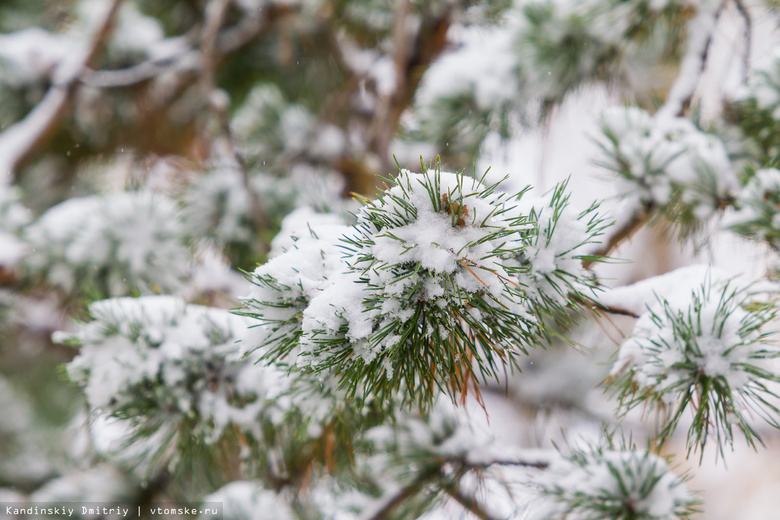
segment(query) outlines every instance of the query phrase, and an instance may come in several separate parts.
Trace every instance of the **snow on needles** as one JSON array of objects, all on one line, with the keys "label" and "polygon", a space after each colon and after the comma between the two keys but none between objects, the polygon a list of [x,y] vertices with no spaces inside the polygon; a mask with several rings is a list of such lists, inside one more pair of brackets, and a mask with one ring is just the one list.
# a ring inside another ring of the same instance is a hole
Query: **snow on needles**
[{"label": "snow on needles", "polygon": [[[245,313],[271,326],[257,329],[249,344],[263,348],[268,358],[320,372],[333,369],[342,378],[341,385],[354,393],[370,388],[383,399],[392,399],[399,387],[407,384],[413,399],[427,405],[446,379],[454,391],[463,390],[473,367],[482,370],[482,377],[498,377],[499,364],[512,363],[513,357],[538,340],[540,308],[554,304],[558,310],[572,303],[570,294],[590,285],[579,263],[581,246],[599,234],[601,221],[589,210],[579,215],[568,208],[568,198],[560,185],[549,198],[522,206],[521,194],[509,195],[468,176],[444,172],[437,168],[418,173],[401,170],[391,186],[373,201],[366,201],[353,228],[346,228],[337,217],[318,215],[301,210],[287,218],[272,248],[276,256],[253,273],[254,291],[246,300]],[[496,362],[471,364],[474,356],[494,358]]]},{"label": "snow on needles", "polygon": [[668,293],[666,298],[660,297],[640,316],[630,337],[622,343],[612,374],[622,405],[626,410],[645,403],[666,409],[669,419],[660,437],[667,437],[674,432],[684,411],[690,408],[694,416],[688,435],[688,450],[704,446],[710,433],[714,433],[719,450],[733,442],[733,426],[737,425],[751,444],[759,437],[747,420],[760,417],[777,428],[778,401],[770,383],[779,377],[770,360],[780,355],[776,345],[768,342],[769,333],[762,332],[762,327],[774,316],[771,306],[751,299],[748,292],[727,282],[719,281],[706,274],[700,286],[691,292],[680,291]]},{"label": "snow on needles", "polygon": [[102,296],[125,296],[136,290],[148,293],[158,291],[174,291],[180,288],[187,271],[189,255],[183,242],[182,223],[175,203],[166,197],[148,192],[121,192],[110,195],[69,199],[51,208],[34,224],[27,228],[25,237],[32,251],[27,260],[27,267],[34,273],[45,277],[49,283],[66,291],[95,289]]},{"label": "snow on needles", "polygon": [[643,110],[635,107],[612,107],[602,114],[600,123],[603,135],[598,141],[601,152],[595,163],[618,176],[618,191],[622,196],[632,198],[637,206],[656,206],[675,222],[699,222],[713,215],[739,186],[735,171],[729,160],[723,143],[715,136],[701,132],[687,119],[653,117]]},{"label": "snow on needles", "polygon": [[[300,363],[329,366],[363,364],[374,374],[369,378],[414,384],[416,376],[408,372],[409,356],[422,356],[427,366],[438,365],[452,355],[445,352],[434,353],[439,345],[446,345],[466,358],[468,349],[493,349],[509,356],[528,343],[535,323],[523,304],[525,299],[513,274],[502,265],[502,256],[513,243],[521,247],[521,236],[516,232],[527,227],[524,221],[504,215],[513,198],[495,192],[495,186],[488,187],[470,177],[432,170],[419,174],[403,170],[394,181],[395,185],[364,206],[358,216],[356,236],[348,240],[350,270],[345,273],[340,281],[316,296],[303,314]],[[354,351],[356,359],[343,360],[339,352]],[[492,327],[505,327],[507,335],[492,334]],[[492,343],[485,338],[506,337],[500,344]],[[506,315],[508,319],[496,320],[498,314]],[[466,325],[474,334],[463,332]],[[459,330],[463,337],[455,339]]]},{"label": "snow on needles", "polygon": [[79,354],[67,367],[69,378],[84,387],[90,408],[121,418],[132,417],[135,431],[142,431],[152,426],[169,426],[175,431],[183,428],[187,420],[196,419],[193,433],[207,442],[214,442],[231,423],[251,432],[260,427],[258,417],[268,401],[284,390],[284,378],[275,369],[255,366],[252,358],[245,358],[237,343],[247,325],[245,319],[219,309],[186,304],[178,298],[166,296],[151,297],[110,299],[94,303],[88,308],[94,321],[81,325],[75,333],[56,332],[53,340],[79,347]]},{"label": "snow on needles", "polygon": [[686,518],[691,514],[696,503],[686,488],[683,479],[674,474],[662,458],[647,452],[591,449],[576,451],[567,457],[555,461],[548,470],[540,475],[536,484],[539,488],[542,500],[532,502],[527,520],[546,520],[552,518],[565,518],[569,520],[587,520],[599,518],[641,518],[649,520],[676,520]]}]

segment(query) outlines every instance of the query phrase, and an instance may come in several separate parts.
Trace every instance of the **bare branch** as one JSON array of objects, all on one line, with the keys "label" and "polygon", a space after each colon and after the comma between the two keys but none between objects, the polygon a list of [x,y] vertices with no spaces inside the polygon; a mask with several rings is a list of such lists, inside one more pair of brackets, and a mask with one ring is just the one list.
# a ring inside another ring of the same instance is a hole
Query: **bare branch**
[{"label": "bare branch", "polygon": [[421,82],[424,72],[443,50],[447,42],[446,33],[450,26],[452,13],[446,12],[440,15],[424,14],[420,23],[412,46],[407,45],[411,39],[407,33],[405,19],[408,15],[408,0],[398,4],[394,29],[394,57],[397,84],[393,93],[382,100],[382,105],[377,111],[371,130],[369,148],[382,160],[382,170],[386,173],[390,168],[389,146],[398,126],[401,116],[413,101],[416,92]]},{"label": "bare branch", "polygon": [[514,456],[509,456],[501,458],[494,458],[483,461],[471,461],[460,458],[447,460],[449,462],[456,463],[467,467],[471,469],[485,469],[492,466],[518,466],[543,470],[548,468],[551,463],[549,456],[544,456],[531,457],[526,454],[521,454]]},{"label": "bare branch", "polygon": [[94,70],[88,67],[84,69],[79,79],[86,86],[98,88],[119,88],[132,86],[154,78],[162,73],[178,66],[182,59],[194,51],[200,36],[201,31],[199,27],[182,36],[166,40],[170,44],[176,40],[178,48],[167,53],[161,57],[157,57],[123,69],[105,70]]},{"label": "bare branch", "polygon": [[633,311],[617,306],[610,306],[594,300],[584,298],[578,295],[570,295],[572,300],[594,311],[595,315],[598,317],[600,312],[605,312],[609,314],[628,316],[634,318],[639,318],[639,315]]},{"label": "bare branch", "polygon": [[206,5],[205,12],[205,23],[202,34],[200,47],[202,59],[201,72],[201,86],[205,99],[208,99],[214,87],[214,76],[215,70],[218,60],[218,50],[216,47],[216,42],[220,29],[224,23],[226,13],[231,1],[232,0],[212,0]]},{"label": "bare branch", "polygon": [[[207,31],[197,28],[180,37],[183,41],[180,49],[163,58],[151,59],[125,69],[109,70],[99,70],[85,69],[79,79],[85,85],[98,88],[119,88],[132,86],[153,79],[162,73],[175,69],[193,52],[198,52],[197,46],[205,47],[202,42]],[[224,28],[215,35],[212,43],[209,47],[213,49],[213,61],[212,66],[216,66],[225,56],[248,44],[270,27],[278,18],[296,11],[300,6],[296,4],[286,4],[282,5],[270,5],[264,11],[250,12],[236,25]]]},{"label": "bare branch", "polygon": [[59,64],[53,78],[53,83],[41,102],[23,119],[10,127],[0,135],[0,183],[8,183],[12,181],[18,168],[41,146],[50,138],[60,120],[64,115],[75,91],[82,71],[91,63],[102,48],[111,33],[113,21],[123,0],[112,0],[110,5],[89,41],[85,43],[83,51],[70,57]]}]

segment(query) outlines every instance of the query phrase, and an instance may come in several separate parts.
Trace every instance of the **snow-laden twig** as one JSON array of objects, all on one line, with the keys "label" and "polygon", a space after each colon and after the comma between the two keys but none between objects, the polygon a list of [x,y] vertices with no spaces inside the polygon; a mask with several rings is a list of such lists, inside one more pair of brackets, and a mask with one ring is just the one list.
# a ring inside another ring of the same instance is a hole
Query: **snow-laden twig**
[{"label": "snow-laden twig", "polygon": [[668,120],[682,116],[694,95],[701,75],[705,66],[708,52],[712,39],[712,35],[724,6],[725,2],[710,2],[701,2],[695,17],[688,24],[688,35],[685,53],[682,59],[678,75],[669,92],[666,100],[655,116],[660,120]]},{"label": "snow-laden twig", "polygon": [[[161,57],[156,56],[140,63],[123,69],[107,70],[94,70],[86,68],[79,79],[85,85],[98,88],[120,88],[132,86],[153,79],[162,73],[171,71],[190,72],[193,68],[203,66],[201,61],[191,59],[193,53],[198,53],[197,48],[203,46],[203,31],[195,30],[175,39],[177,44],[174,50]],[[248,44],[264,31],[273,26],[279,18],[293,13],[300,9],[301,5],[296,3],[280,4],[272,4],[260,11],[247,11],[239,24],[224,28],[215,35],[213,42],[214,59],[217,64],[225,56]],[[186,59],[187,65],[181,66]]]},{"label": "snow-laden twig", "polygon": [[165,41],[167,49],[161,56],[156,56],[140,63],[121,69],[95,70],[86,66],[78,80],[86,86],[96,88],[121,88],[133,86],[152,79],[165,72],[177,69],[183,59],[193,52],[199,38],[199,31],[191,30],[185,35],[169,39]]},{"label": "snow-laden twig", "polygon": [[93,60],[105,43],[112,29],[113,21],[123,0],[112,0],[103,17],[98,24],[91,38],[85,42],[81,51],[62,61],[54,72],[52,85],[42,101],[23,119],[0,134],[0,183],[8,183],[12,181],[16,170],[36,149],[48,139],[66,110],[78,83],[79,76],[87,65]]}]

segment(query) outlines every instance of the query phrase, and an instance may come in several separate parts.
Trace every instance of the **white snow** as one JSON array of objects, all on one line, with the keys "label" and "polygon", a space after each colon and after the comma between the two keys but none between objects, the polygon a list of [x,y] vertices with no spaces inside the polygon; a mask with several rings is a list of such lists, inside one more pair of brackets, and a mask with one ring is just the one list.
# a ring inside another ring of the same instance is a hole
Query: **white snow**
[{"label": "white snow", "polygon": [[281,520],[292,520],[296,517],[288,503],[287,497],[281,496],[271,490],[263,488],[259,483],[250,481],[236,481],[228,484],[204,498],[202,508],[214,509],[209,504],[221,505],[221,512],[214,514],[201,514],[198,518],[202,520],[214,519],[225,520],[264,520],[268,519]]},{"label": "white snow", "polygon": [[39,27],[31,27],[14,33],[6,34],[0,34],[0,63],[8,66],[3,68],[3,81],[13,84],[44,80],[50,76],[62,60],[74,50],[75,40],[70,36],[50,33]]},{"label": "white snow", "polygon": [[537,484],[541,491],[540,499],[529,504],[527,520],[545,520],[560,516],[570,520],[583,520],[594,518],[593,513],[607,507],[616,512],[622,510],[649,520],[677,520],[683,518],[680,513],[692,504],[693,500],[682,479],[673,473],[663,459],[653,454],[636,451],[600,451],[592,449],[574,455],[570,458],[556,460],[551,467],[540,475]]},{"label": "white snow", "polygon": [[[743,393],[749,383],[763,376],[754,376],[751,371],[755,368],[773,373],[768,347],[755,326],[750,326],[758,322],[756,317],[742,307],[747,295],[738,292],[732,297],[733,289],[720,280],[712,279],[707,271],[704,277],[692,278],[696,271],[701,271],[700,267],[692,267],[664,276],[656,287],[673,284],[675,288],[662,296],[642,314],[635,325],[632,335],[621,344],[618,359],[613,368],[613,374],[629,368],[640,387],[649,387],[665,400],[673,402],[680,392],[680,382],[704,375],[724,381],[736,395]],[[650,282],[645,281],[633,292],[646,295]],[[691,280],[699,281],[699,287],[686,293],[685,288],[690,286]]]},{"label": "white snow", "polygon": [[430,106],[439,98],[455,96],[462,93],[473,93],[478,106],[483,109],[493,108],[517,95],[519,87],[515,70],[517,66],[517,58],[512,48],[517,29],[516,24],[511,21],[502,26],[486,28],[476,26],[472,27],[453,26],[448,33],[448,39],[451,43],[453,49],[434,62],[425,75],[416,97],[416,103],[423,107]]},{"label": "white snow", "polygon": [[657,307],[659,301],[666,299],[672,301],[686,300],[694,292],[701,287],[706,279],[714,287],[722,287],[729,281],[736,283],[749,295],[753,295],[758,299],[763,292],[768,294],[778,289],[775,285],[769,282],[757,283],[737,273],[731,273],[717,267],[705,264],[692,264],[661,275],[650,277],[630,285],[610,289],[606,288],[599,294],[597,300],[605,306],[625,310],[637,315],[645,314],[649,309]]},{"label": "white snow", "polygon": [[[174,422],[195,412],[202,419],[198,427],[205,433],[207,441],[213,441],[232,423],[252,432],[259,428],[258,416],[266,406],[266,399],[274,398],[285,388],[283,376],[273,369],[254,365],[255,356],[244,358],[244,353],[236,342],[249,324],[246,319],[230,314],[225,310],[185,304],[182,300],[167,296],[124,298],[95,302],[89,309],[94,321],[82,325],[75,334],[57,332],[53,338],[59,342],[75,342],[80,345],[80,353],[67,367],[69,376],[83,386],[91,409],[110,413],[130,404],[149,408]],[[164,390],[150,396],[145,389],[149,385],[160,385]]]},{"label": "white snow", "polygon": [[117,296],[128,294],[134,288],[151,293],[156,286],[166,291],[178,290],[189,269],[188,254],[183,243],[182,223],[175,203],[166,197],[148,192],[121,192],[111,195],[69,199],[51,208],[33,225],[27,228],[24,238],[32,250],[25,264],[35,272],[44,274],[51,283],[68,291],[95,278],[95,273],[105,269],[108,293]]},{"label": "white snow", "polygon": [[704,0],[699,3],[695,16],[690,21],[687,26],[687,34],[686,47],[677,76],[667,95],[664,104],[656,113],[656,117],[661,121],[667,121],[679,116],[683,108],[683,103],[694,95],[698,85],[703,67],[703,61],[706,55],[705,50],[709,44],[717,22],[717,14],[721,6],[720,2],[712,0]]},{"label": "white snow", "polygon": [[[401,340],[396,334],[389,334],[376,341],[369,339],[375,332],[398,321],[407,322],[415,312],[408,304],[411,290],[418,286],[419,298],[442,307],[460,291],[466,294],[487,293],[505,308],[510,308],[520,316],[528,317],[527,310],[507,291],[507,284],[518,286],[514,276],[505,271],[495,250],[508,238],[492,235],[498,231],[510,229],[511,217],[494,215],[504,208],[505,195],[481,193],[485,188],[475,179],[444,172],[417,174],[403,170],[395,180],[396,184],[380,199],[369,203],[358,213],[357,237],[361,243],[350,260],[351,271],[333,280],[331,285],[313,297],[303,315],[301,346],[303,352],[311,353],[323,339],[347,336],[359,357],[369,363],[377,354]],[[363,301],[375,290],[383,294],[382,308],[369,308]],[[306,357],[299,363],[316,363],[317,359]],[[361,276],[368,281],[369,290],[360,280]],[[455,287],[448,287],[447,277],[451,279]],[[371,221],[376,216],[384,223]]]}]

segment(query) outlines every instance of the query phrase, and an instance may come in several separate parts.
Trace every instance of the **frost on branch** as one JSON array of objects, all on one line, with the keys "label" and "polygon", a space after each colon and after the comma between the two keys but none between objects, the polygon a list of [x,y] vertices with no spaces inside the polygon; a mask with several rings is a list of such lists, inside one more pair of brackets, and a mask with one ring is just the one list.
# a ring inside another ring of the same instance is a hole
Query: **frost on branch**
[{"label": "frost on branch", "polygon": [[733,427],[737,427],[751,444],[761,439],[749,421],[758,417],[777,428],[778,402],[771,384],[780,378],[769,361],[779,355],[777,347],[767,341],[769,334],[760,330],[773,316],[773,312],[766,305],[748,301],[746,293],[729,285],[713,283],[709,275],[698,290],[659,301],[640,317],[631,336],[622,343],[613,374],[621,403],[626,410],[646,403],[662,412],[663,426],[660,436],[662,441],[673,434],[687,409],[694,416],[687,435],[688,452],[705,446],[710,434],[714,435],[718,449],[722,453],[724,445],[733,443]]},{"label": "frost on branch", "polygon": [[473,178],[432,169],[418,175],[403,169],[390,187],[360,209],[357,225],[352,229],[310,217],[280,254],[254,272],[253,281],[258,288],[247,300],[244,313],[270,325],[249,341],[251,347],[265,346],[264,357],[318,372],[331,372],[349,396],[373,395],[383,401],[394,399],[397,391],[403,389],[405,402],[427,407],[440,388],[454,395],[467,392],[478,376],[495,378],[541,336],[539,316],[553,308],[560,312],[580,289],[588,289],[590,283],[577,263],[577,249],[597,236],[601,225],[590,210],[580,215],[570,212],[562,187],[545,201],[519,207],[521,194],[508,195]]},{"label": "frost on branch", "polygon": [[70,379],[83,387],[90,408],[123,419],[133,420],[132,440],[138,440],[154,434],[159,444],[156,455],[170,457],[170,448],[181,448],[194,440],[213,443],[232,425],[259,438],[260,416],[269,400],[284,390],[284,381],[274,369],[255,366],[252,359],[244,357],[236,342],[246,327],[245,320],[220,309],[189,305],[174,297],[152,296],[141,298],[120,298],[93,303],[89,308],[93,321],[80,325],[76,333],[55,333],[55,341],[79,347],[80,353],[66,368]]},{"label": "frost on branch", "polygon": [[650,453],[633,450],[618,451],[591,448],[575,451],[563,459],[554,462],[549,469],[540,475],[537,484],[542,500],[534,503],[527,520],[572,520],[615,519],[676,520],[689,518],[695,511],[696,502],[688,492],[683,479],[674,474],[663,459]]},{"label": "frost on branch", "polygon": [[122,192],[110,195],[69,199],[51,208],[33,225],[27,229],[26,239],[34,253],[28,257],[27,266],[34,275],[45,276],[48,283],[67,292],[78,290],[97,297],[130,295],[137,291],[148,293],[159,291],[172,292],[180,288],[189,263],[189,254],[183,243],[182,223],[175,203],[166,197],[148,192]]}]

